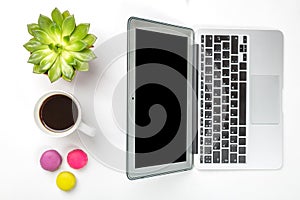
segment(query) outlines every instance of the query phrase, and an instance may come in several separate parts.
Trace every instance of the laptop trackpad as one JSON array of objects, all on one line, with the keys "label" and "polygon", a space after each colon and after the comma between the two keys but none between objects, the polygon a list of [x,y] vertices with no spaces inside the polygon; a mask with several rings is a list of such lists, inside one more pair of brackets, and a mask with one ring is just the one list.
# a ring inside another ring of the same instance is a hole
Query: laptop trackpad
[{"label": "laptop trackpad", "polygon": [[280,119],[280,106],[279,102],[280,98],[279,76],[267,75],[251,75],[251,85],[250,94],[251,102],[250,106],[251,124],[278,124]]}]

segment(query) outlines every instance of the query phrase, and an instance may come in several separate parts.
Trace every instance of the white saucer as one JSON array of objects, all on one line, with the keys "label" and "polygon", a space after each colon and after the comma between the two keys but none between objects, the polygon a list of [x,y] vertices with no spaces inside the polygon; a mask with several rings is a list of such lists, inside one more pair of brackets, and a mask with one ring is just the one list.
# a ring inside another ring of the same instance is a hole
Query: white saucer
[{"label": "white saucer", "polygon": [[127,80],[126,76],[127,70],[126,60],[127,46],[127,34],[125,33],[116,36],[98,46],[95,50],[97,57],[94,61],[90,62],[90,72],[79,72],[77,75],[74,90],[74,94],[81,104],[83,121],[89,125],[97,129],[97,133],[95,137],[90,137],[83,134],[79,133],[80,140],[90,154],[100,163],[108,167],[121,172],[126,172],[126,94]]}]

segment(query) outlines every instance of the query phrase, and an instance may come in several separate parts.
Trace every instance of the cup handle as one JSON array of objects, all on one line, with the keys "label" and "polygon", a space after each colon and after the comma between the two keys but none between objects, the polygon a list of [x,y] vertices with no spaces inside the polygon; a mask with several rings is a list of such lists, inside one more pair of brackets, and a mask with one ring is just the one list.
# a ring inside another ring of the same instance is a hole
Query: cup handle
[{"label": "cup handle", "polygon": [[96,129],[92,127],[91,127],[83,122],[81,122],[78,128],[79,131],[91,137],[94,137],[96,134]]}]

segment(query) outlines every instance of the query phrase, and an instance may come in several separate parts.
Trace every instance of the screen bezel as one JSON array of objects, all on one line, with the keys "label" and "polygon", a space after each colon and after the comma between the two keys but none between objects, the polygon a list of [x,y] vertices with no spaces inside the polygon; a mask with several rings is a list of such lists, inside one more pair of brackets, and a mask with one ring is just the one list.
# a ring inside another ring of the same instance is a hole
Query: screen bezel
[{"label": "screen bezel", "polygon": [[[128,60],[127,86],[127,177],[130,179],[134,179],[157,175],[163,174],[191,169],[193,164],[192,149],[192,104],[188,102],[192,102],[191,99],[192,95],[193,55],[194,33],[192,29],[188,28],[171,25],[133,17],[128,19],[128,45],[127,56]],[[135,30],[139,29],[169,34],[186,37],[188,38],[187,59],[188,66],[187,75],[187,79],[188,83],[187,90],[187,153],[186,162],[173,163],[139,168],[135,168],[135,155],[129,152],[135,152],[135,139],[134,141],[135,133],[135,103],[134,99],[135,91],[135,43],[136,41]]]}]

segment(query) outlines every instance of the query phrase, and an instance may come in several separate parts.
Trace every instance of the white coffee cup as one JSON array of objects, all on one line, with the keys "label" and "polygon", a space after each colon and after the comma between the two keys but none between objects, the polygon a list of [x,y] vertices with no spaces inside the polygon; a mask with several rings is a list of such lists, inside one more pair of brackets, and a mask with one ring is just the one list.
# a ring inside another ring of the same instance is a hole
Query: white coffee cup
[{"label": "white coffee cup", "polygon": [[[62,91],[56,90],[58,91],[52,91],[42,96],[37,102],[35,106],[34,113],[34,115],[35,121],[40,130],[41,130],[46,134],[49,136],[54,137],[64,137],[69,135],[73,133],[77,130],[87,135],[92,137],[96,135],[96,130],[83,122],[82,119],[82,112],[81,107],[78,101],[74,96],[69,93]],[[49,128],[43,123],[40,115],[40,111],[43,105],[46,100],[55,95],[63,95],[71,99],[74,103],[77,108],[77,112],[78,112],[77,118],[74,124],[70,127],[64,130],[56,130]]]}]

